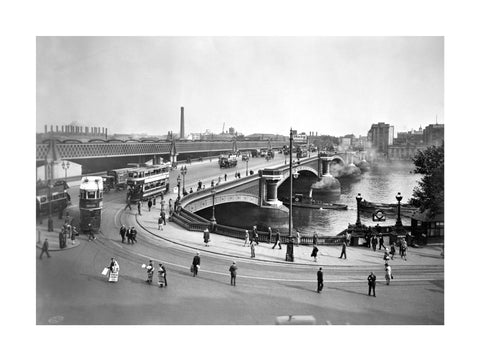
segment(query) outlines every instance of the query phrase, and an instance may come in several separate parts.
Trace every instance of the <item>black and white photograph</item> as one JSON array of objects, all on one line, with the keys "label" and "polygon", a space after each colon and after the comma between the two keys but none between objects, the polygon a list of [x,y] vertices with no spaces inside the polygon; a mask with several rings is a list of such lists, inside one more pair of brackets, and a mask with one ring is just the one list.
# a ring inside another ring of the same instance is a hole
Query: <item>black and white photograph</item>
[{"label": "black and white photograph", "polygon": [[37,324],[98,325],[271,325],[275,324],[356,325],[440,325],[444,324],[444,37],[36,37],[37,94],[37,273]]},{"label": "black and white photograph", "polygon": [[133,360],[142,358],[182,360],[309,359],[470,359],[474,353],[478,298],[475,284],[476,216],[476,112],[479,56],[476,11],[467,1],[451,6],[443,2],[321,1],[204,1],[72,2],[48,1],[2,4],[2,115],[4,134],[3,151],[4,229],[5,255],[2,264],[5,359],[100,359]]}]

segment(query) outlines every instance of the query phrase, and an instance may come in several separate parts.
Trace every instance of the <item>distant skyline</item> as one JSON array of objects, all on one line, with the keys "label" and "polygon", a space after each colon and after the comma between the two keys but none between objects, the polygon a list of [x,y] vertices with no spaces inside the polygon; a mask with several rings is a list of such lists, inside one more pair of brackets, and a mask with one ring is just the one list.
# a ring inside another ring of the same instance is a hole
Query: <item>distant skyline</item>
[{"label": "distant skyline", "polygon": [[385,122],[395,127],[395,132],[416,129],[436,122],[444,124],[444,37],[37,37],[37,132],[44,132],[44,125],[65,125],[76,121],[79,125],[106,127],[110,133],[144,133],[157,135],[180,131],[180,106],[185,107],[185,133],[200,133],[207,129],[220,134],[224,123],[226,132],[231,127],[244,134],[259,133],[273,133],[287,135],[290,127],[299,131],[338,136],[347,134],[366,135],[372,123]]}]

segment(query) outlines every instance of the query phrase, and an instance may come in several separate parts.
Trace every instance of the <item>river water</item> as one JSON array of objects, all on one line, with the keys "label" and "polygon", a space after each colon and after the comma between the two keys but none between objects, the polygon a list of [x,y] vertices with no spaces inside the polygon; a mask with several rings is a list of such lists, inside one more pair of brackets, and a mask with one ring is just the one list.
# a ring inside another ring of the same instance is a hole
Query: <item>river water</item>
[{"label": "river water", "polygon": [[[395,195],[399,192],[403,195],[402,203],[407,202],[412,196],[414,187],[418,185],[421,175],[413,174],[414,164],[407,162],[399,162],[391,164],[374,167],[369,171],[364,173],[359,179],[340,178],[341,190],[340,196],[321,200],[349,205],[347,210],[324,210],[293,207],[293,228],[299,230],[301,234],[310,235],[316,230],[319,235],[335,235],[346,229],[348,225],[356,222],[357,213],[356,206],[356,196],[359,192],[365,200],[374,202],[391,203],[396,203]],[[235,203],[216,206],[215,214],[217,223],[250,229],[255,223],[261,231],[268,226],[286,233],[288,232],[288,214],[273,214],[250,204],[240,203]],[[308,194],[309,185],[317,180],[313,177],[308,178],[301,173],[302,182],[294,183],[294,193]],[[288,197],[288,180],[279,189],[279,199],[283,196]],[[361,214],[361,222],[367,225],[375,225],[370,216]],[[387,219],[382,225],[393,225],[397,217],[387,215]],[[199,213],[206,218],[211,218],[211,208]],[[405,217],[401,219],[405,225],[410,225],[410,219]]]}]

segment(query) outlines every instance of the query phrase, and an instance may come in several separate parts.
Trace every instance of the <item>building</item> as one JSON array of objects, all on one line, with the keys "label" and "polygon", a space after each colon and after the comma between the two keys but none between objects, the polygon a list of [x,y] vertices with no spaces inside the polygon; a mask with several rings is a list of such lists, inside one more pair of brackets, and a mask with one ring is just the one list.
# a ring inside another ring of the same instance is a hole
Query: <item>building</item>
[{"label": "building", "polygon": [[368,133],[367,137],[371,144],[371,148],[376,151],[378,155],[388,156],[388,147],[393,144],[394,131],[394,127],[382,122],[376,124],[372,124],[371,128]]},{"label": "building", "polygon": [[422,212],[418,211],[413,213],[411,217],[411,232],[417,242],[425,244],[432,243],[444,243],[444,210],[441,211],[436,214],[432,214],[429,210]]},{"label": "building", "polygon": [[436,146],[440,146],[444,140],[444,124],[429,124],[425,129],[423,135],[423,140],[425,145],[430,146],[434,145]]}]

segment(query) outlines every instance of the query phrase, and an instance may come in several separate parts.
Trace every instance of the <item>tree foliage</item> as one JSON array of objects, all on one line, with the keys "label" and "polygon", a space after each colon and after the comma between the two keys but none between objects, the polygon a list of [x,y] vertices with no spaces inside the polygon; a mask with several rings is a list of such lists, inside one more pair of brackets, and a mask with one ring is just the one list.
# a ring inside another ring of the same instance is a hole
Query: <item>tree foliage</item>
[{"label": "tree foliage", "polygon": [[418,151],[412,160],[413,160],[415,167],[414,173],[423,175],[418,186],[414,188],[413,195],[411,201],[412,204],[420,208],[421,211],[430,210],[434,214],[440,211],[443,211],[444,203],[444,145],[443,142],[441,146],[431,146],[423,151]]}]

